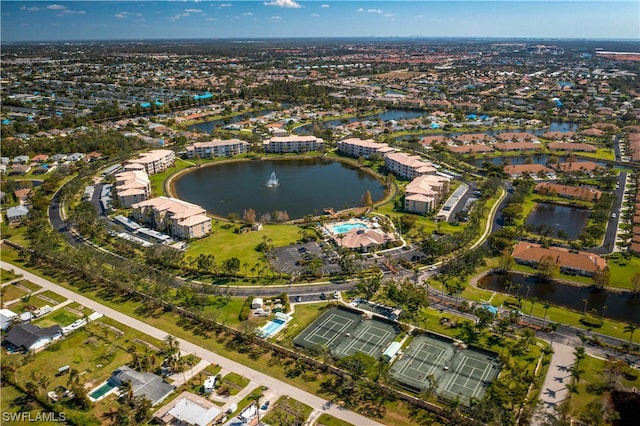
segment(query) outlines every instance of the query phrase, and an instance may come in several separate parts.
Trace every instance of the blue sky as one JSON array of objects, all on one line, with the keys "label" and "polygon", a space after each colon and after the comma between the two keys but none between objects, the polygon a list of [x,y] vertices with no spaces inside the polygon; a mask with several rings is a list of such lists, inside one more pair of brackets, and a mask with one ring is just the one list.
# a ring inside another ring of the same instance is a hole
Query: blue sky
[{"label": "blue sky", "polygon": [[284,0],[249,1],[52,1],[18,1],[2,0],[0,4],[2,42],[21,41],[212,38],[314,37],[411,37],[511,37],[640,39],[640,1],[605,0],[533,1],[512,0],[508,1],[458,0],[369,1],[363,0],[304,1]]}]

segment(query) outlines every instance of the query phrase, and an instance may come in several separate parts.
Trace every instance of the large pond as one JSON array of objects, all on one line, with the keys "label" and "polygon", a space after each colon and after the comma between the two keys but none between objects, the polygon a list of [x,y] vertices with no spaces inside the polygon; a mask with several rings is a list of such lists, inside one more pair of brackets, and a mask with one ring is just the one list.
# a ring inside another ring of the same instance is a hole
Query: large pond
[{"label": "large pond", "polygon": [[538,203],[526,219],[525,224],[528,228],[541,235],[546,233],[550,236],[557,236],[559,231],[563,231],[567,234],[562,238],[573,239],[577,239],[579,235],[583,232],[590,214],[589,210],[585,208],[580,208],[550,203]]},{"label": "large pond", "polygon": [[581,312],[585,310],[585,299],[587,312],[593,312],[613,319],[640,324],[640,297],[627,293],[615,293],[596,290],[590,287],[565,285],[559,282],[540,282],[533,276],[529,276],[512,272],[508,274],[488,274],[479,281],[478,285],[483,288],[504,293],[510,292],[505,288],[505,283],[510,279],[513,286],[520,286],[511,288],[510,293],[514,295],[518,294],[523,297],[529,296],[537,298],[537,304],[548,302],[555,305],[563,306]]},{"label": "large pond", "polygon": [[[353,117],[346,119],[338,119],[318,122],[317,125],[321,128],[328,128],[358,121],[374,121],[405,120],[417,118],[427,115],[427,112],[419,110],[412,110],[392,109],[382,113],[362,116]],[[293,130],[294,133],[300,135],[307,135],[312,134],[316,124],[314,123],[298,127]]]},{"label": "large pond", "polygon": [[[225,217],[232,213],[242,216],[245,209],[254,209],[258,215],[275,211],[286,211],[291,219],[301,218],[308,214],[321,215],[326,207],[338,210],[360,206],[363,195],[370,190],[373,200],[380,200],[384,194],[384,186],[370,174],[337,161],[321,160],[272,160],[268,161],[250,161],[232,162],[196,169],[179,178],[175,183],[175,189],[179,198],[200,205],[213,214]],[[272,173],[277,177],[278,185],[268,187],[267,183]]]},{"label": "large pond", "polygon": [[195,124],[188,126],[188,130],[201,132],[202,133],[210,133],[216,128],[221,128],[227,125],[235,123],[249,119],[270,114],[273,111],[266,109],[261,111],[245,113],[233,116]]}]

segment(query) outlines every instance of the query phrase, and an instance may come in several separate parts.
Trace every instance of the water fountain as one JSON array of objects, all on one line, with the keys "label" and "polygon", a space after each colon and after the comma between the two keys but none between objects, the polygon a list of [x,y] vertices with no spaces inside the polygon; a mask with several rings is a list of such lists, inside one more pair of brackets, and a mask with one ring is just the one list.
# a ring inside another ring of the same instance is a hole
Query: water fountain
[{"label": "water fountain", "polygon": [[279,182],[275,174],[275,172],[272,172],[269,178],[269,179],[265,185],[268,187],[274,187],[279,185]]}]

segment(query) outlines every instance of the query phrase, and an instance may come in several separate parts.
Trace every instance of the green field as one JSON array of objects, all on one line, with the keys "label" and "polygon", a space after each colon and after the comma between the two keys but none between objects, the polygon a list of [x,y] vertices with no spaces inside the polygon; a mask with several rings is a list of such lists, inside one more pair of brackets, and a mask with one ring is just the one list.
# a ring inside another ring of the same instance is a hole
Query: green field
[{"label": "green field", "polygon": [[[237,257],[243,264],[247,263],[249,269],[258,266],[263,267],[267,265],[261,252],[257,251],[256,247],[263,242],[263,237],[269,238],[272,245],[277,247],[295,244],[300,238],[300,232],[301,228],[295,225],[277,224],[265,224],[261,231],[239,234],[234,232],[235,226],[224,229],[225,222],[214,221],[213,233],[209,236],[191,243],[186,253],[187,257],[195,258],[201,254],[213,254],[217,264],[232,257]],[[244,274],[244,266],[240,270]]]},{"label": "green field", "polygon": [[311,414],[313,410],[312,407],[306,405],[288,396],[282,396],[273,404],[273,408],[271,410],[262,420],[267,424],[304,424]]},{"label": "green field", "polygon": [[0,267],[0,283],[4,283],[10,281],[11,281],[20,277],[19,275],[15,274],[13,270],[9,270],[1,269]]}]

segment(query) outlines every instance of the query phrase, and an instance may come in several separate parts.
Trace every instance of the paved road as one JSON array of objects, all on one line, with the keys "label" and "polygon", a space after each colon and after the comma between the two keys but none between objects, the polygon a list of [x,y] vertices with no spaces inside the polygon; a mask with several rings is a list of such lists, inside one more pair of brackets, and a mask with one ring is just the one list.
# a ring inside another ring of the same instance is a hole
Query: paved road
[{"label": "paved road", "polygon": [[[259,385],[279,390],[282,394],[289,395],[295,399],[317,410],[358,426],[373,426],[382,424],[350,411],[340,409],[326,400],[262,373],[229,359],[223,357],[211,351],[183,339],[178,339],[182,351],[193,354],[210,363],[219,364],[223,368],[237,373],[248,378]],[[0,267],[7,269],[12,269],[17,273],[22,274],[24,278],[93,310],[158,339],[164,339],[167,333],[157,328],[108,307],[49,281],[11,264],[0,261]]]},{"label": "paved road", "polygon": [[622,203],[624,198],[625,184],[627,173],[622,171],[617,178],[618,188],[612,192],[616,196],[611,211],[617,215],[615,217],[611,216],[608,221],[602,246],[585,250],[598,254],[609,254],[613,252],[615,248],[615,244],[621,213]]}]

